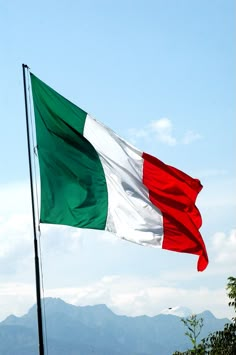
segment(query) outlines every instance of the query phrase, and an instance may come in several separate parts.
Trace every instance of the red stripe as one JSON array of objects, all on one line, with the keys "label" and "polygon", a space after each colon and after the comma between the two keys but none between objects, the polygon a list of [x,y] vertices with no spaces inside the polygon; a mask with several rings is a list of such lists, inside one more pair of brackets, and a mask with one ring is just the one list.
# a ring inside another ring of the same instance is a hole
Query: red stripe
[{"label": "red stripe", "polygon": [[162,248],[174,251],[194,254],[199,255],[198,266],[198,271],[203,271],[208,264],[208,258],[204,242],[199,231],[202,223],[200,212],[195,205],[196,198],[202,187],[200,181],[191,177],[183,172],[162,162],[158,159],[150,155],[143,153],[144,164],[143,169],[143,183],[148,188],[150,201],[161,210],[163,217],[164,238]]}]

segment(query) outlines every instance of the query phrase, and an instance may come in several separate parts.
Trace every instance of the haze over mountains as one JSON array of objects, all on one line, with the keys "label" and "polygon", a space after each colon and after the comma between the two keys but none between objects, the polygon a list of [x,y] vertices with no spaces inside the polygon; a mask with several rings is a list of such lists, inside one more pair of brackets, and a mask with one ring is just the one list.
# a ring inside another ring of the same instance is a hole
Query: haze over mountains
[{"label": "haze over mountains", "polygon": [[[162,314],[152,317],[145,316],[133,317],[122,316],[114,314],[106,305],[100,305],[80,307],[68,304],[60,299],[49,298],[45,299],[46,322],[47,334],[45,338],[48,350],[48,355],[145,355],[169,355],[177,350],[182,351],[192,346],[184,334],[185,330],[179,316],[174,315],[182,312],[184,316],[188,316],[189,309],[182,307],[177,307],[164,310]],[[37,355],[38,346],[37,339],[36,307],[35,305],[23,317],[10,316],[0,323],[0,354],[9,355]],[[217,319],[210,311],[206,311],[198,315],[204,318],[204,326],[202,330],[201,336],[205,337],[211,332],[218,330],[223,329],[225,323],[230,321],[227,319]]]}]

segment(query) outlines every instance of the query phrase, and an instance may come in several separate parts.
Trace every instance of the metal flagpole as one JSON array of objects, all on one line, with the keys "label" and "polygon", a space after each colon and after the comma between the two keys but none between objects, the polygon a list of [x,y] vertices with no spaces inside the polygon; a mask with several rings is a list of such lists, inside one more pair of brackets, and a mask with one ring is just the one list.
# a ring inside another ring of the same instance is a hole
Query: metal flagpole
[{"label": "metal flagpole", "polygon": [[38,332],[39,350],[39,355],[44,355],[43,327],[42,320],[41,296],[40,281],[39,257],[38,256],[38,245],[36,228],[35,211],[34,199],[33,180],[31,161],[30,138],[29,128],[28,111],[27,91],[26,84],[26,71],[28,68],[28,66],[22,63],[23,75],[24,92],[25,106],[26,119],[27,141],[28,152],[29,168],[30,180],[31,196],[32,214],[33,220],[34,242],[35,264],[35,271],[36,287],[37,309]]}]

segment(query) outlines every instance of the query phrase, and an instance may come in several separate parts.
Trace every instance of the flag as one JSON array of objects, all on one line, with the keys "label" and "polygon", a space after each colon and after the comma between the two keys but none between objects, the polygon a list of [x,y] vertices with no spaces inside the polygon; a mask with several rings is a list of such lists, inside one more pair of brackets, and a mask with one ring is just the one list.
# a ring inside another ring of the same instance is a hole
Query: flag
[{"label": "flag", "polygon": [[199,230],[202,222],[200,213],[195,205],[196,198],[202,188],[200,181],[146,153],[139,150],[120,137],[109,128],[94,119],[87,113],[59,94],[31,73],[31,83],[34,109],[38,155],[40,170],[41,192],[40,222],[67,225],[77,227],[110,231],[123,239],[143,245],[148,245],[173,251],[189,253],[198,255],[198,270],[203,271],[208,263],[207,252]]}]

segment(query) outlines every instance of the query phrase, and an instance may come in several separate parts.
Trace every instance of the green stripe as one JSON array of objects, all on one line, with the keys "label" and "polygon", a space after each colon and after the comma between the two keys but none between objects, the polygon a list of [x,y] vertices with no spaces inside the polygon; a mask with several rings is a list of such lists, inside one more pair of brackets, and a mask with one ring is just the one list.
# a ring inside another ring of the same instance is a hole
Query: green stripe
[{"label": "green stripe", "polygon": [[56,92],[32,74],[31,79],[35,117],[38,154],[40,169],[41,191],[41,206],[40,221],[43,223],[60,224],[84,228],[99,229],[104,230],[106,222],[108,205],[107,187],[103,168],[97,153],[93,147],[83,136],[83,131],[87,113],[82,110]]}]

